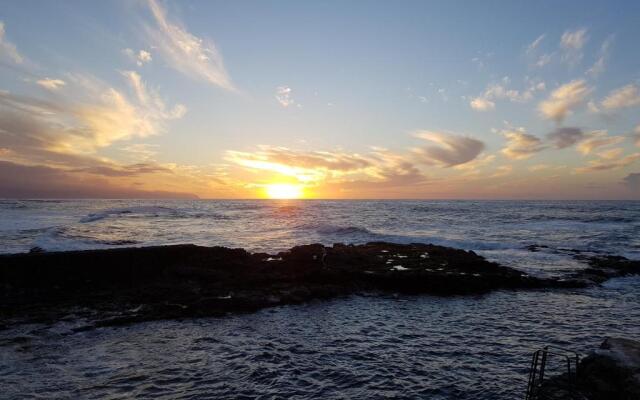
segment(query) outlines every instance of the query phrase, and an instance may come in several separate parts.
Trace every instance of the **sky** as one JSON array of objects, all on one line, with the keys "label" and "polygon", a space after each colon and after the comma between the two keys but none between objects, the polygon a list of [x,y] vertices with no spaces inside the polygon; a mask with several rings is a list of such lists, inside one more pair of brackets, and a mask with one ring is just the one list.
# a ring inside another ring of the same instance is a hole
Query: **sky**
[{"label": "sky", "polygon": [[636,1],[440,1],[185,1],[141,0],[95,2],[26,0],[4,2],[0,15],[0,198],[263,198],[267,197],[448,199],[640,199],[640,3]]}]

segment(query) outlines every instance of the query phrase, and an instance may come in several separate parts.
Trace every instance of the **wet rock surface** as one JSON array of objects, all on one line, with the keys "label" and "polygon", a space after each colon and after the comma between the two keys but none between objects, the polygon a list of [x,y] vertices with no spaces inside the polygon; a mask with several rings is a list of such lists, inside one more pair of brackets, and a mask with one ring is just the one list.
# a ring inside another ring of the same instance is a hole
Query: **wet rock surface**
[{"label": "wet rock surface", "polygon": [[534,244],[526,247],[527,251],[536,252],[544,251],[556,254],[569,255],[574,259],[588,266],[588,267],[574,272],[567,277],[568,281],[583,282],[585,286],[602,283],[612,278],[640,274],[640,260],[631,260],[621,256],[602,253],[594,251],[587,251],[575,249],[561,248],[554,249],[547,246]]},{"label": "wet rock surface", "polygon": [[572,400],[576,399],[595,400],[635,400],[640,399],[640,342],[635,340],[620,338],[608,338],[602,344],[599,349],[582,359],[579,365],[577,380],[569,386],[566,375],[552,377],[543,383],[538,398],[542,400]]},{"label": "wet rock surface", "polygon": [[249,312],[266,307],[330,298],[357,293],[382,291],[415,294],[454,295],[477,294],[499,289],[520,289],[582,287],[599,283],[607,278],[640,272],[639,263],[619,257],[604,257],[588,259],[590,267],[568,279],[543,279],[488,261],[474,252],[427,244],[413,244],[407,245],[376,242],[362,245],[337,244],[325,246],[319,244],[299,246],[278,254],[250,253],[242,249],[188,245],[63,252],[37,252],[0,256],[0,327],[23,322],[48,322],[64,318],[81,318],[91,322],[78,330],[149,320],[214,316],[235,312]]}]

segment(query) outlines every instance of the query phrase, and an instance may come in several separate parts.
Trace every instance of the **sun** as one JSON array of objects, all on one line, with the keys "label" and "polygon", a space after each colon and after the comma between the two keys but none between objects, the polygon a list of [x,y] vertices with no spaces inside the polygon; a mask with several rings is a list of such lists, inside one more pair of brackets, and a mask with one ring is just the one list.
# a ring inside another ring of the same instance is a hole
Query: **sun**
[{"label": "sun", "polygon": [[297,199],[303,197],[303,189],[301,185],[290,184],[278,183],[276,184],[270,184],[266,185],[265,189],[267,197],[271,199]]}]

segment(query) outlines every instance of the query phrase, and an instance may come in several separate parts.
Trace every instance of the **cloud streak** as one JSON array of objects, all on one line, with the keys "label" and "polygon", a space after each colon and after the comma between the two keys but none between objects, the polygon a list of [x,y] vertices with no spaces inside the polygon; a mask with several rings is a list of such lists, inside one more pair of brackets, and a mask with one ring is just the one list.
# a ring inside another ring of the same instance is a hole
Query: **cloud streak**
[{"label": "cloud streak", "polygon": [[59,89],[66,85],[66,84],[67,83],[60,79],[55,79],[49,78],[48,77],[36,81],[36,84],[48,90],[54,91]]},{"label": "cloud streak", "polygon": [[470,103],[471,108],[478,111],[487,111],[494,110],[495,108],[495,103],[492,101],[486,98],[480,97],[476,97],[471,100]]},{"label": "cloud streak", "polygon": [[546,100],[539,103],[538,108],[543,117],[554,120],[561,123],[565,118],[577,108],[583,105],[593,89],[589,87],[584,80],[574,80],[555,89]]},{"label": "cloud streak", "polygon": [[163,132],[168,121],[182,117],[186,110],[181,104],[168,109],[161,97],[153,90],[148,88],[137,73],[125,70],[122,74],[131,89],[129,95],[88,76],[70,75],[70,85],[64,92],[52,92],[53,97],[45,99],[0,91],[0,147],[10,150],[10,155],[14,161],[63,165],[69,167],[104,166],[110,163],[94,156],[95,152],[116,142],[138,137],[146,137]]},{"label": "cloud streak", "polygon": [[527,159],[546,148],[541,139],[533,135],[527,133],[522,129],[510,129],[502,131],[502,135],[506,138],[507,142],[505,147],[501,151],[507,158],[515,160],[522,160]]},{"label": "cloud streak", "polygon": [[183,192],[159,191],[145,190],[129,186],[115,185],[104,179],[89,179],[81,174],[47,166],[38,165],[36,166],[24,165],[0,160],[0,193],[9,198],[139,198],[198,198],[195,195]]},{"label": "cloud streak", "polygon": [[155,28],[147,27],[148,33],[153,42],[169,65],[186,76],[196,80],[202,80],[210,84],[232,91],[237,90],[225,68],[222,56],[212,41],[206,41],[194,35],[188,31],[177,22],[169,20],[166,10],[155,0],[148,0],[147,3],[156,24]]},{"label": "cloud streak", "polygon": [[7,40],[6,36],[5,25],[3,21],[0,21],[0,61],[3,59],[7,59],[12,62],[18,64],[24,63],[24,58],[18,51],[15,45],[11,42]]},{"label": "cloud streak", "polygon": [[538,36],[534,41],[527,46],[525,53],[526,56],[529,61],[530,66],[540,68],[550,63],[553,55],[545,53],[540,55],[539,54],[538,50],[541,44],[544,40],[546,38],[546,34],[541,34],[543,35]]},{"label": "cloud streak", "polygon": [[253,152],[227,151],[226,160],[247,170],[258,172],[264,172],[286,177],[309,186],[325,185],[342,190],[348,188],[352,190],[356,187],[369,190],[376,188],[395,187],[423,181],[424,177],[415,165],[406,157],[381,148],[376,148],[370,153],[363,155],[341,151],[316,151],[298,150],[282,147],[260,146],[258,150]]},{"label": "cloud streak", "polygon": [[594,131],[586,135],[585,135],[582,142],[577,145],[577,150],[584,155],[587,155],[599,148],[608,146],[618,144],[624,141],[624,137],[620,136],[608,136],[606,131]]},{"label": "cloud streak", "polygon": [[512,102],[521,103],[531,100],[536,92],[544,90],[547,86],[542,82],[535,82],[527,80],[528,87],[521,91],[508,88],[510,80],[508,77],[503,78],[501,83],[496,83],[488,85],[483,94],[470,100],[470,105],[474,110],[481,111],[487,111],[495,109],[495,100],[501,100],[506,99]]},{"label": "cloud streak", "polygon": [[604,72],[606,68],[606,62],[609,56],[610,49],[613,42],[614,37],[615,36],[611,35],[603,42],[599,50],[597,59],[591,67],[587,70],[586,74],[592,78],[596,78]]},{"label": "cloud streak", "polygon": [[630,84],[613,91],[609,93],[601,103],[601,104],[604,109],[611,110],[634,107],[640,105],[640,90],[637,84]]},{"label": "cloud streak", "polygon": [[590,161],[588,166],[584,167],[577,168],[574,170],[578,173],[596,172],[601,171],[619,169],[626,167],[633,164],[640,159],[640,153],[634,153],[627,156],[620,158],[613,158],[601,157],[598,159]]},{"label": "cloud streak", "polygon": [[562,60],[572,66],[574,66],[581,62],[583,55],[582,49],[588,40],[587,31],[586,29],[579,29],[574,31],[565,31],[562,36],[560,42],[560,47],[563,51]]}]

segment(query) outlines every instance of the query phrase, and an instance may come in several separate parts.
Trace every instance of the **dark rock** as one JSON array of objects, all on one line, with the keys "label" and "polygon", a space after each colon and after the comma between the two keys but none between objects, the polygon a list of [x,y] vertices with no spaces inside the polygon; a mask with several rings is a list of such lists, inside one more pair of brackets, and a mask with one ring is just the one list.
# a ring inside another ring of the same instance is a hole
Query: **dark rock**
[{"label": "dark rock", "polygon": [[585,255],[575,255],[574,258],[580,261],[588,263],[589,267],[583,270],[576,272],[573,276],[574,279],[581,279],[590,281],[597,284],[601,283],[609,279],[617,277],[640,274],[640,260],[630,260],[622,256],[604,255],[587,256]]},{"label": "dark rock", "polygon": [[568,380],[566,374],[550,378],[543,383],[538,396],[539,400],[572,400],[576,399],[597,400],[640,400],[640,342],[633,340],[621,338],[608,338],[602,344],[599,349],[583,359],[579,364],[577,380],[571,385],[567,384]]},{"label": "dark rock", "polygon": [[[146,320],[224,315],[230,312],[251,312],[264,307],[305,302],[314,299],[325,299],[357,293],[384,291],[394,293],[457,295],[484,293],[499,289],[582,287],[604,277],[635,271],[636,266],[622,257],[593,262],[590,267],[598,271],[567,280],[537,278],[487,260],[473,252],[427,244],[398,244],[375,242],[362,245],[335,244],[329,247],[318,244],[299,246],[278,254],[250,253],[242,249],[188,245],[63,252],[38,252],[0,256],[0,326],[7,326],[13,323],[56,320],[62,318],[72,310],[75,315],[95,321],[96,326],[115,325]],[[586,276],[599,277],[590,280]]]},{"label": "dark rock", "polygon": [[622,338],[610,338],[605,340],[597,351],[587,357],[581,362],[579,380],[581,389],[591,400],[625,400],[640,399],[640,342]]}]

